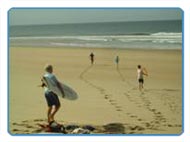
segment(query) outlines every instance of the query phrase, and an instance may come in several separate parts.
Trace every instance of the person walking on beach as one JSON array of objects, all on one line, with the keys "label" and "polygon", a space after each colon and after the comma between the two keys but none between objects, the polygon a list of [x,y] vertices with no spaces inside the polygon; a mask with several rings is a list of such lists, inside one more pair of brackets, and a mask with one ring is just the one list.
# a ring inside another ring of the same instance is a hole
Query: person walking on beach
[{"label": "person walking on beach", "polygon": [[148,76],[148,74],[146,70],[144,69],[142,69],[141,65],[138,65],[137,68],[137,77],[139,84],[139,88],[140,92],[142,92],[144,87],[143,85],[144,83],[144,76],[143,78],[144,75]]},{"label": "person walking on beach", "polygon": [[91,64],[92,66],[94,63],[94,56],[95,56],[93,52],[90,52],[92,53],[88,56],[90,56]]},{"label": "person walking on beach", "polygon": [[45,66],[45,74],[44,74],[42,79],[42,83],[41,87],[44,87],[45,96],[48,107],[47,113],[48,123],[51,125],[54,121],[54,117],[58,110],[59,110],[60,106],[60,102],[58,97],[57,94],[56,94],[50,90],[46,84],[46,79],[50,80],[52,83],[57,85],[57,86],[60,90],[64,97],[64,91],[61,86],[55,75],[53,73],[53,66],[48,64],[48,65]]},{"label": "person walking on beach", "polygon": [[115,59],[115,62],[117,66],[117,70],[119,67],[119,59],[120,61],[118,54]]}]

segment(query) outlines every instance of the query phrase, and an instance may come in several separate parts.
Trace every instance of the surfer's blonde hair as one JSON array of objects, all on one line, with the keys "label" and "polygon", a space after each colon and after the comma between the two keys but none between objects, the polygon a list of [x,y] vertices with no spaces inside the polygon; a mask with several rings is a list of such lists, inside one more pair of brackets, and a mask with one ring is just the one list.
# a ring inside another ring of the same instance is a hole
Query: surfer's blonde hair
[{"label": "surfer's blonde hair", "polygon": [[47,72],[52,69],[53,69],[53,66],[50,64],[46,64],[44,68],[46,72],[47,70]]}]

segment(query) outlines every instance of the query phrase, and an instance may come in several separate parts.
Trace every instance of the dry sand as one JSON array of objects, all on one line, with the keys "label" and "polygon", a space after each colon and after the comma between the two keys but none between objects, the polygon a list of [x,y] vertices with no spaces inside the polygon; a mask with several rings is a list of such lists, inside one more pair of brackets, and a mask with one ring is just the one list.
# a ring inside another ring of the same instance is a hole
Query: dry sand
[{"label": "dry sand", "polygon": [[[102,131],[97,131],[97,133],[115,133],[138,134],[180,134],[182,131],[182,54],[181,50],[140,50],[118,49],[100,49],[78,48],[27,48],[11,47],[9,56],[10,60],[9,67],[10,78],[9,83],[9,130],[11,134],[39,133],[37,123],[46,123],[46,112],[47,107],[43,93],[43,89],[37,86],[41,83],[40,80],[44,72],[43,68],[46,63],[51,63],[54,67],[54,72],[60,81],[69,85],[79,93],[79,99],[75,101],[70,101],[59,98],[62,105],[60,110],[56,115],[56,121],[66,124],[92,125],[98,129],[105,129]],[[145,78],[145,89],[143,94],[139,93],[136,74],[136,68],[139,63],[148,69],[149,76]],[[117,124],[118,129],[111,132],[103,126],[108,125],[113,123]],[[92,51],[95,55],[95,63],[92,67],[90,64],[89,55]],[[116,55],[120,55],[120,60],[119,69],[117,70],[114,61]]]}]

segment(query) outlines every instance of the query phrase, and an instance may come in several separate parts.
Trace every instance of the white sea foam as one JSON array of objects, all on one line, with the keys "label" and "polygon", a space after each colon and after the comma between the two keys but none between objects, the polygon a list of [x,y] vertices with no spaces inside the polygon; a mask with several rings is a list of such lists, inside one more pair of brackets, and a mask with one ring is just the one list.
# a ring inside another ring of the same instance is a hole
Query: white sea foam
[{"label": "white sea foam", "polygon": [[[32,37],[28,36],[24,37],[10,37],[10,41],[14,46],[14,42],[17,45],[22,44],[27,45],[27,43],[30,45],[35,44],[35,47],[39,42],[39,45],[58,46],[65,46],[86,47],[109,47],[126,48],[130,46],[131,47],[137,47],[141,48],[149,46],[149,47],[153,47],[157,48],[161,46],[164,47],[166,43],[166,47],[170,47],[168,45],[175,48],[176,47],[181,48],[182,40],[182,33],[170,33],[158,32],[160,33],[146,34],[141,34],[143,33],[138,34],[118,35],[107,35],[87,36],[40,36]],[[174,45],[178,45],[179,46],[174,46]]]}]

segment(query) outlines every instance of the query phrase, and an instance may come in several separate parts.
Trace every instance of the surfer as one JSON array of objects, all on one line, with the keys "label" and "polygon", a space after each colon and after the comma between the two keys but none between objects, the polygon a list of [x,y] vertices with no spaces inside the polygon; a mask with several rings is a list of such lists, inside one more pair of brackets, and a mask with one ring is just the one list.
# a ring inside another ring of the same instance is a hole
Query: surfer
[{"label": "surfer", "polygon": [[117,66],[117,70],[119,66],[119,56],[117,55],[115,59],[115,62]]},{"label": "surfer", "polygon": [[137,68],[137,77],[139,84],[139,89],[141,93],[144,87],[143,88],[144,80],[143,74],[144,75],[148,76],[148,74],[145,68],[142,69],[141,65],[138,65]]},{"label": "surfer", "polygon": [[95,56],[92,51],[91,54],[88,56],[90,56],[91,64],[92,66],[94,63],[94,56]]},{"label": "surfer", "polygon": [[42,83],[41,87],[44,87],[46,101],[47,101],[48,108],[47,115],[48,119],[48,123],[50,123],[50,125],[53,121],[54,123],[54,117],[58,110],[59,110],[60,106],[60,102],[58,96],[48,88],[45,82],[45,78],[46,78],[50,79],[53,83],[57,85],[57,86],[60,90],[63,96],[64,96],[64,91],[61,86],[60,82],[56,79],[56,77],[53,73],[53,66],[51,65],[46,65],[45,68],[45,73],[42,79]]}]

